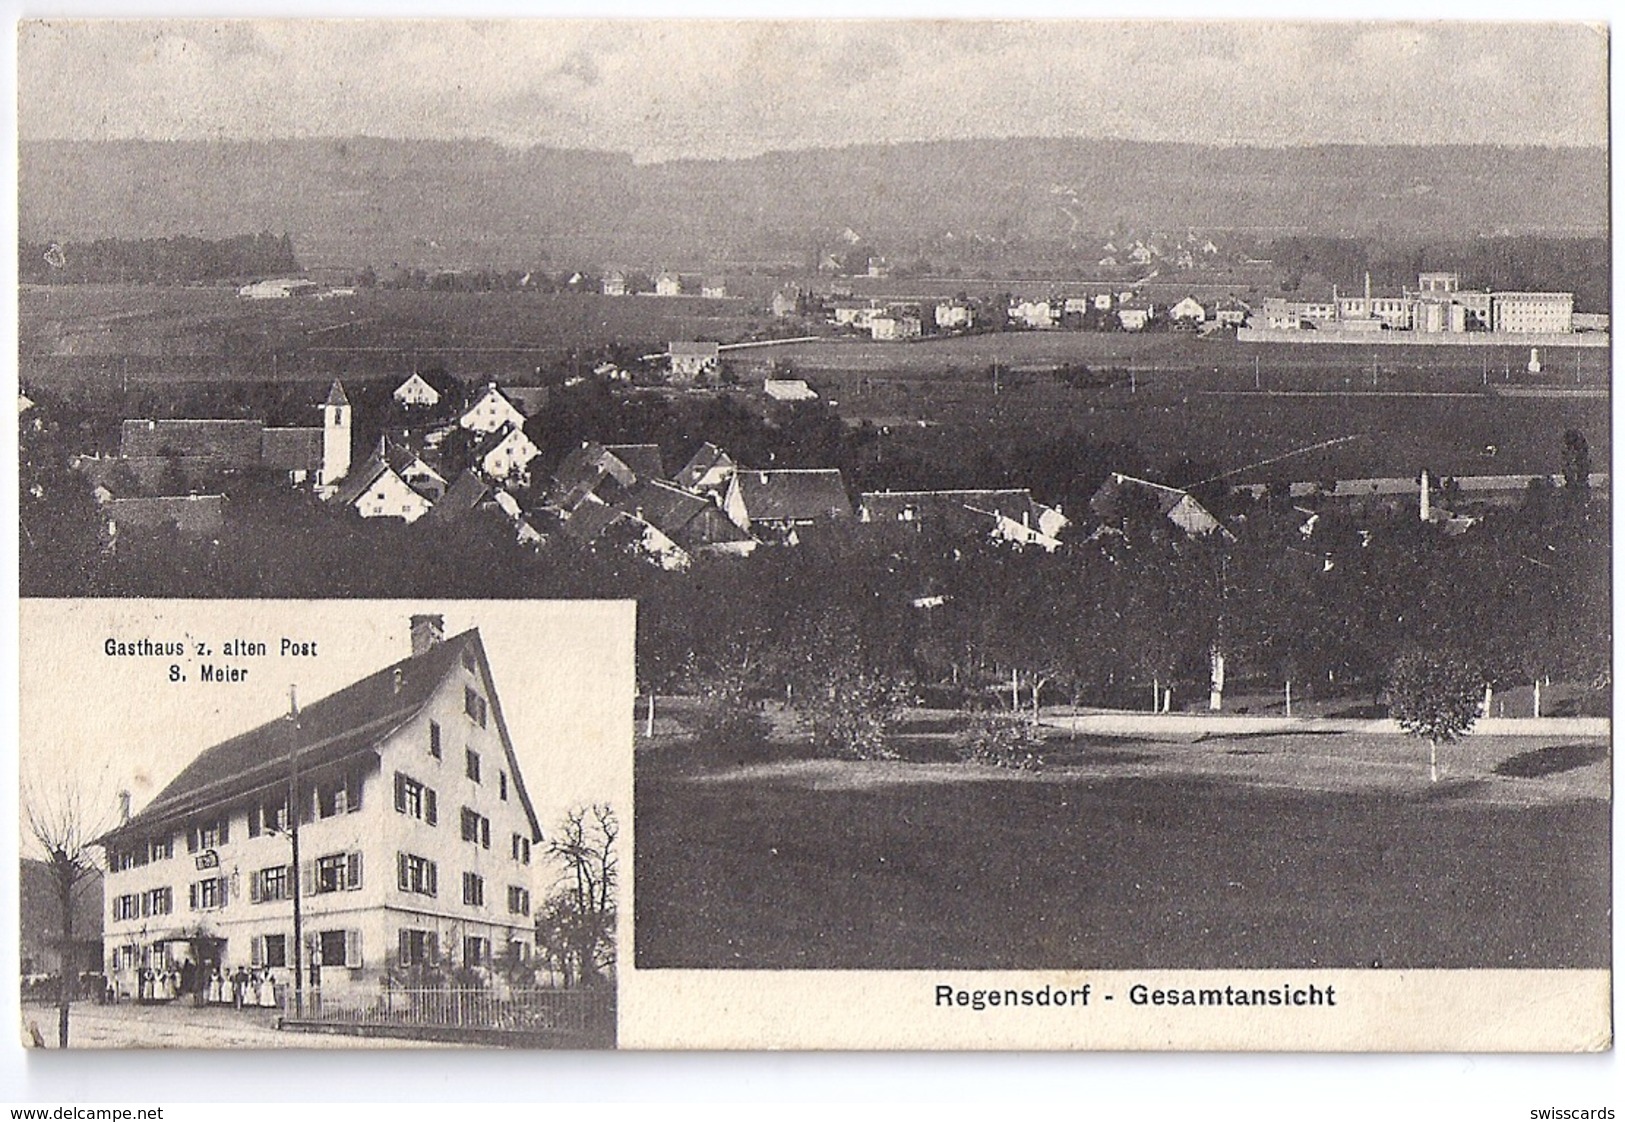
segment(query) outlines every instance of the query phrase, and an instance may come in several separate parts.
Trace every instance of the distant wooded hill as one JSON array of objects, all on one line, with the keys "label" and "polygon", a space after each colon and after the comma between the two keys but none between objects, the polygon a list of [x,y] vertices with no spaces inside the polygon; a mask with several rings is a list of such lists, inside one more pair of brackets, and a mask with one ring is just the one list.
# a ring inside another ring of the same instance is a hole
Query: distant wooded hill
[{"label": "distant wooded hill", "polygon": [[20,150],[21,237],[40,242],[189,235],[216,239],[248,228],[290,231],[306,263],[531,266],[539,260],[695,268],[721,262],[776,261],[800,265],[854,237],[888,255],[928,254],[934,262],[1013,262],[1056,253],[1093,265],[1101,242],[1086,231],[1228,231],[1232,240],[1262,244],[1283,234],[1442,239],[1494,234],[1601,235],[1607,231],[1607,155],[1604,149],[1338,146],[1273,149],[1066,139],[966,140],[780,152],[749,159],[636,164],[626,155],[589,151],[505,148],[492,143],[368,139],[243,142],[28,142]]},{"label": "distant wooded hill", "polygon": [[26,283],[119,282],[174,284],[297,273],[300,269],[289,234],[275,235],[267,232],[216,239],[182,236],[138,239],[104,238],[89,242],[53,242],[48,245],[24,240],[19,243],[19,279]]}]

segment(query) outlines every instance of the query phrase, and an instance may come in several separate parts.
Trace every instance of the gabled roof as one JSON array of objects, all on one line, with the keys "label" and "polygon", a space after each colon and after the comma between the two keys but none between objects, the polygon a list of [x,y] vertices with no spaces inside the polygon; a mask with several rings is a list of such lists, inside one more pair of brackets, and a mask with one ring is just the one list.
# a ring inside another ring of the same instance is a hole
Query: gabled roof
[{"label": "gabled roof", "polygon": [[553,473],[554,485],[551,495],[552,500],[565,510],[572,511],[588,496],[596,493],[606,480],[611,480],[620,488],[629,488],[637,482],[637,473],[616,455],[597,442],[587,442],[567,455]]},{"label": "gabled roof", "polygon": [[849,516],[852,512],[840,471],[836,469],[800,469],[761,471],[740,469],[734,476],[734,485],[750,521],[816,521],[832,517]]},{"label": "gabled roof", "polygon": [[382,475],[393,470],[382,450],[376,448],[364,463],[349,472],[329,500],[341,507],[353,506]]},{"label": "gabled roof", "polygon": [[542,386],[507,386],[501,391],[514,406],[527,417],[533,416],[547,405],[550,394],[548,387]]},{"label": "gabled roof", "polygon": [[466,469],[425,516],[425,521],[450,525],[476,509],[489,491],[488,485],[471,470]]},{"label": "gabled roof", "polygon": [[346,406],[350,404],[343,388],[339,380],[335,379],[330,388],[329,394],[323,404],[330,406],[342,405]]},{"label": "gabled roof", "polygon": [[730,474],[737,466],[728,454],[710,442],[706,442],[695,452],[686,465],[673,476],[673,481],[682,486],[691,488],[698,487],[711,473]]},{"label": "gabled roof", "polygon": [[657,444],[616,444],[604,446],[605,450],[613,455],[634,472],[638,480],[651,480],[665,478],[665,471],[661,451]]},{"label": "gabled roof", "polygon": [[1197,537],[1218,529],[1228,540],[1235,537],[1193,496],[1185,490],[1119,473],[1111,473],[1092,497],[1089,504],[1091,511],[1103,518],[1117,517],[1120,513],[1119,498],[1126,493],[1139,493],[1149,497],[1158,513],[1168,518],[1190,535]]},{"label": "gabled roof", "polygon": [[241,466],[255,465],[261,462],[263,421],[254,419],[127,419],[121,423],[120,455],[126,457],[177,455],[215,459],[226,464]]},{"label": "gabled roof", "polygon": [[867,492],[860,496],[860,510],[865,520],[876,523],[900,521],[941,521],[945,526],[981,525],[988,514],[999,515],[1020,523],[1024,516],[1035,522],[1039,512],[1027,489],[992,489],[983,490],[908,491],[904,492]]},{"label": "gabled roof", "polygon": [[[420,655],[399,661],[301,709],[298,732],[300,772],[347,759],[374,747],[412,717],[425,704],[470,644],[480,648],[478,633],[474,629],[434,645]],[[221,804],[227,800],[287,783],[295,732],[285,715],[217,744],[202,752],[129,822],[104,835],[105,840]]]},{"label": "gabled roof", "polygon": [[681,341],[674,341],[669,344],[668,353],[673,357],[689,357],[712,358],[719,357],[719,344],[715,342]]}]

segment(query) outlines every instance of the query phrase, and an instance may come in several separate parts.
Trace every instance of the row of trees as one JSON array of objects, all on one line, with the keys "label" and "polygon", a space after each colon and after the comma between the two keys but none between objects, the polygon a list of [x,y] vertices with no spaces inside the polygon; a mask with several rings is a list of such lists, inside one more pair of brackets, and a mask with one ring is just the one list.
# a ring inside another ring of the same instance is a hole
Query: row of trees
[{"label": "row of trees", "polygon": [[146,239],[105,238],[87,242],[53,243],[20,242],[19,247],[19,279],[26,284],[95,283],[187,284],[298,273],[300,269],[289,233],[278,235],[267,232],[216,239],[182,236]]}]

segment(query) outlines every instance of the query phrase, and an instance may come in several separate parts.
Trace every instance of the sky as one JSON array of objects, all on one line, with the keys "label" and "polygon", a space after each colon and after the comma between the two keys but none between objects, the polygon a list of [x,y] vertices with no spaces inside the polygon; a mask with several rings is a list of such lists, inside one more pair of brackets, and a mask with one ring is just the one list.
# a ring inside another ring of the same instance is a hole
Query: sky
[{"label": "sky", "polygon": [[[411,654],[408,617],[425,611],[444,615],[447,637],[478,626],[523,778],[546,834],[570,806],[601,800],[626,807],[631,789],[634,606],[629,602],[533,602],[25,600],[22,604],[21,729],[20,752],[23,789],[53,799],[64,778],[115,821],[118,790],[129,790],[137,812],[203,749],[287,713],[290,685],[305,706]],[[188,659],[184,684],[169,681],[170,658],[109,657],[105,641],[143,639],[206,642],[218,653],[230,638],[265,641],[271,653],[267,658],[211,659],[248,667],[248,679],[238,684],[203,684]],[[281,638],[316,640],[316,657],[280,657]]]},{"label": "sky", "polygon": [[767,150],[888,141],[1010,136],[1069,136],[1280,145],[1319,143],[1480,143],[1601,145],[1607,143],[1607,41],[1601,27],[1576,23],[1117,22],[1077,20],[714,21],[628,20],[233,22],[149,21],[35,22],[19,28],[19,129],[22,139],[178,139],[348,136],[491,139],[503,144],[608,149],[642,160],[752,156]]}]

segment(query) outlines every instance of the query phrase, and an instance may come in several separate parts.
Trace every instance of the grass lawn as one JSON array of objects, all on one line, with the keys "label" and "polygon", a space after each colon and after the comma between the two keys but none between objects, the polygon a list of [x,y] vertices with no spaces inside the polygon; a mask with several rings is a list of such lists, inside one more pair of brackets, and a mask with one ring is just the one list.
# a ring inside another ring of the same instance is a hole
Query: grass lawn
[{"label": "grass lawn", "polygon": [[1044,772],[1016,774],[946,762],[816,760],[764,747],[748,761],[656,744],[639,754],[636,800],[636,961],[639,968],[1333,968],[1604,967],[1610,962],[1608,744],[1519,738],[1475,738],[1448,754],[1443,782],[1427,783],[1424,749],[1407,737],[1293,735],[1216,737],[1195,741],[1128,739],[1054,740]]}]

